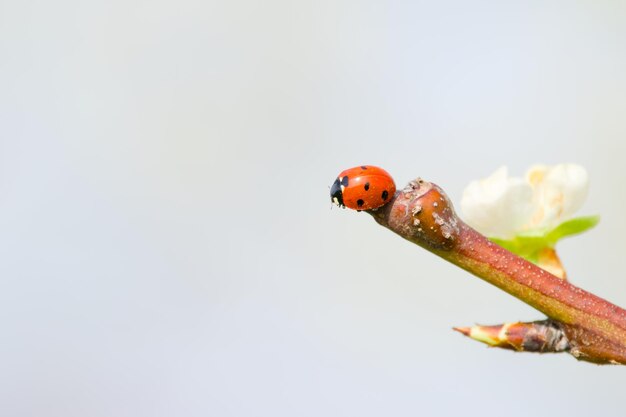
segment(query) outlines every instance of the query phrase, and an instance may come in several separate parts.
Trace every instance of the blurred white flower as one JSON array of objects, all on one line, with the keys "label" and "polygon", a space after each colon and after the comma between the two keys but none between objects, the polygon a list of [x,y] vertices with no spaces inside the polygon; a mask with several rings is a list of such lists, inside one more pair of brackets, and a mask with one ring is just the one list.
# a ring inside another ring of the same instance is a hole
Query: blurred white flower
[{"label": "blurred white flower", "polygon": [[465,220],[468,224],[489,237],[504,239],[510,239],[519,234],[535,231],[544,231],[555,227],[572,216],[583,204],[588,192],[588,175],[583,167],[573,164],[561,164],[550,167],[541,165],[531,167],[524,178],[509,177],[507,167],[501,167],[490,176],[482,180],[471,182],[464,191],[461,203],[461,207]]}]

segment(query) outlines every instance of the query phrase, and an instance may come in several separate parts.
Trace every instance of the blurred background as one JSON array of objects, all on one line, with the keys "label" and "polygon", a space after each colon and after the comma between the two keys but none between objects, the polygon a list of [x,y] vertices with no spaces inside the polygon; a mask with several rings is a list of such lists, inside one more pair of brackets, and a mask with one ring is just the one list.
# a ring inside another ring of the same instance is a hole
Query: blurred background
[{"label": "blurred background", "polygon": [[573,283],[626,307],[626,277],[623,270],[626,200],[626,4],[620,2],[306,1],[40,1],[0,1],[0,411],[4,416],[308,416],[521,415],[624,416],[625,369],[578,363],[568,355],[541,356],[489,349],[452,331],[450,327],[542,318],[541,313],[379,227],[367,214],[331,208],[328,187],[342,169],[361,164],[376,164],[390,171],[400,187],[417,176],[437,182],[458,205],[465,184],[506,164],[518,176],[534,163],[576,162],[588,168],[591,179],[590,199],[579,214],[601,214],[601,224],[590,233],[560,243],[559,250]]}]

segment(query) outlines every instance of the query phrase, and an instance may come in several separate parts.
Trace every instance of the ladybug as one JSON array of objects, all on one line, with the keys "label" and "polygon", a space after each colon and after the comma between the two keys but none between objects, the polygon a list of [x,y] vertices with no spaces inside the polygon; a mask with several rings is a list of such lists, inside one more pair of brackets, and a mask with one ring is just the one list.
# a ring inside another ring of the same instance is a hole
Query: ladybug
[{"label": "ladybug", "polygon": [[385,205],[394,194],[396,190],[395,184],[391,175],[381,168],[369,165],[364,165],[352,168],[342,171],[333,184],[330,190],[331,201],[339,207],[345,207],[359,211],[364,210],[373,210]]}]

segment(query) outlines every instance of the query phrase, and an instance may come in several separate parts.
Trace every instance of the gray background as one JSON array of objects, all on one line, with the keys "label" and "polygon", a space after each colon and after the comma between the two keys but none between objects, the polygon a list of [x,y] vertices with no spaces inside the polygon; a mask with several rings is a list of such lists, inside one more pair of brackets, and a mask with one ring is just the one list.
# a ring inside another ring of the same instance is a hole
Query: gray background
[{"label": "gray background", "polygon": [[328,187],[341,169],[367,162],[389,169],[400,186],[418,175],[442,185],[457,204],[465,185],[505,164],[518,176],[532,163],[578,162],[590,170],[591,196],[580,214],[602,214],[602,223],[592,232],[562,243],[559,249],[573,282],[618,304],[626,305],[626,279],[623,271],[626,200],[624,158],[626,144],[626,5],[622,2],[514,2],[234,1],[229,2],[181,1],[29,1],[0,1],[0,409],[3,416],[244,416],[585,415],[624,416],[625,369],[578,363],[567,355],[540,356],[490,350],[451,331],[451,326],[542,318],[533,309],[379,227],[365,214],[330,208]]}]

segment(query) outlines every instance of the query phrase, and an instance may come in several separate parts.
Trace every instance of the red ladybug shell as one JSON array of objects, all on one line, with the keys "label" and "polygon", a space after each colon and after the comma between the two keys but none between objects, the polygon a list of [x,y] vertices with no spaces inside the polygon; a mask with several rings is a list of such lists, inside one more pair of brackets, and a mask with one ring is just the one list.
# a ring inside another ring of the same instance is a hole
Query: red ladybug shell
[{"label": "red ladybug shell", "polygon": [[386,171],[381,168],[369,165],[364,165],[345,170],[341,172],[333,184],[330,191],[332,202],[341,207],[345,207],[356,210],[369,210],[376,209],[387,203],[394,194],[396,190],[395,184],[391,176]]}]

